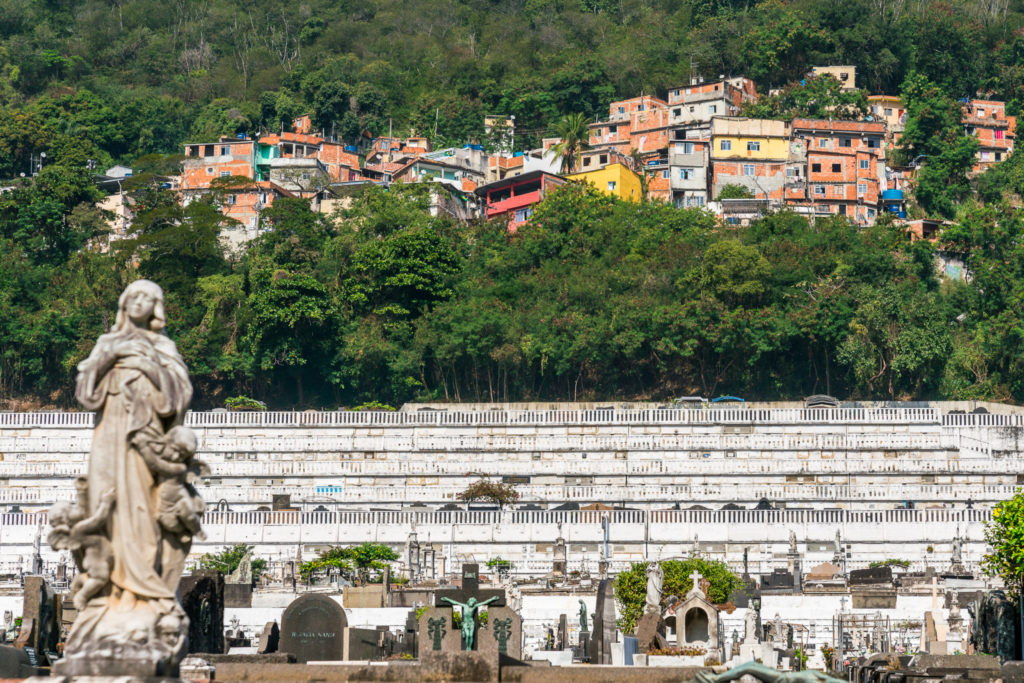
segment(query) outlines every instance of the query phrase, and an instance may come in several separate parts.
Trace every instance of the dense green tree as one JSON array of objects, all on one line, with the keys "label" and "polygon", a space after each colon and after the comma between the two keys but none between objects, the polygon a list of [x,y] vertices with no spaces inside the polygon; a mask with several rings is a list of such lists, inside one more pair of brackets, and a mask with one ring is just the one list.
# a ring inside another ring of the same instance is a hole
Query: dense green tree
[{"label": "dense green tree", "polygon": [[[667,560],[659,563],[663,571],[662,601],[673,595],[681,599],[693,588],[692,574],[695,569],[709,583],[707,598],[713,603],[722,604],[728,601],[733,592],[742,587],[742,580],[730,571],[724,562],[696,557],[685,560]],[[635,563],[627,570],[618,574],[615,580],[615,596],[621,616],[617,624],[625,633],[632,633],[644,609],[647,583],[646,573],[648,562]]]},{"label": "dense green tree", "polygon": [[829,74],[816,77],[809,77],[797,83],[791,83],[775,94],[760,97],[756,102],[744,103],[743,114],[749,117],[788,120],[799,117],[850,120],[862,120],[868,112],[866,92],[862,90],[846,90],[840,82]]}]

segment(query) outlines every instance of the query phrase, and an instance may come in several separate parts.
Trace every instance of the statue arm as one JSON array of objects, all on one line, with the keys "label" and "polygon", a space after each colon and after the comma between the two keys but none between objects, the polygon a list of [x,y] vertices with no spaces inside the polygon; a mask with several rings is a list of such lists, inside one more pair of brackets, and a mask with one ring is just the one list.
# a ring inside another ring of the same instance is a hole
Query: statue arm
[{"label": "statue arm", "polygon": [[457,605],[464,608],[468,608],[466,604],[459,602],[447,597],[441,597],[440,600],[448,603],[452,605]]},{"label": "statue arm", "polygon": [[499,596],[492,596],[492,597],[484,601],[478,603],[478,606],[482,606],[487,605],[499,599],[501,597]]},{"label": "statue arm", "polygon": [[113,507],[116,497],[115,490],[111,487],[102,497],[96,511],[92,516],[80,521],[73,526],[71,530],[71,534],[73,538],[80,538],[82,535],[96,533],[100,531],[107,520]]}]

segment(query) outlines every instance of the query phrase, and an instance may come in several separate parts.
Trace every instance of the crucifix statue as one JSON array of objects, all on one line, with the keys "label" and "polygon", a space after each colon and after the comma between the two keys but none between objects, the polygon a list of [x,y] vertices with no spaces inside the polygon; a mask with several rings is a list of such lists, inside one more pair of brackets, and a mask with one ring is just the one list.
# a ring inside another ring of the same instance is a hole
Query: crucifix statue
[{"label": "crucifix statue", "polygon": [[441,600],[454,606],[457,605],[462,608],[462,620],[461,631],[464,650],[472,650],[475,642],[475,637],[477,613],[479,607],[484,606],[499,599],[496,595],[482,602],[477,601],[476,597],[470,597],[465,604],[447,597],[442,597]]}]

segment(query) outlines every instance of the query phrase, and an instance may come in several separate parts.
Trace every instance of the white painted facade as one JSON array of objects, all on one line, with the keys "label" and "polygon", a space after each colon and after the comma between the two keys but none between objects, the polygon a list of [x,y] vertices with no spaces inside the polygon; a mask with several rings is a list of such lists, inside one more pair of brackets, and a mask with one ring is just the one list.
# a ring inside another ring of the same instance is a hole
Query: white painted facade
[{"label": "white painted facade", "polygon": [[[695,551],[741,567],[743,550],[748,547],[751,574],[784,565],[790,530],[796,533],[805,570],[832,557],[836,530],[849,548],[848,569],[893,556],[945,569],[957,528],[965,535],[964,562],[974,568],[984,552],[983,527],[995,502],[1011,497],[1024,477],[1024,416],[1011,407],[988,406],[999,413],[951,413],[959,404],[863,407],[822,410],[766,405],[710,410],[613,405],[603,407],[520,410],[507,406],[379,412],[190,413],[187,421],[199,434],[200,456],[212,469],[200,490],[210,509],[204,523],[209,538],[192,549],[198,554],[243,541],[257,546],[257,553],[274,561],[310,557],[325,546],[378,540],[402,552],[410,532],[437,551],[438,573],[465,561],[483,562],[497,555],[514,561],[517,575],[543,575],[550,571],[555,538],[566,538],[570,568],[595,571],[606,554],[613,572],[639,560],[688,556]],[[0,512],[0,571],[29,562],[49,505],[72,496],[73,479],[86,471],[93,415],[86,413],[0,413]],[[481,475],[509,478],[533,510],[438,511]],[[275,494],[290,494],[295,512],[265,512]],[[551,510],[564,502],[625,508],[614,510]],[[763,498],[778,510],[751,510]],[[42,541],[43,560],[56,560]],[[720,510],[730,503],[746,509]]]}]

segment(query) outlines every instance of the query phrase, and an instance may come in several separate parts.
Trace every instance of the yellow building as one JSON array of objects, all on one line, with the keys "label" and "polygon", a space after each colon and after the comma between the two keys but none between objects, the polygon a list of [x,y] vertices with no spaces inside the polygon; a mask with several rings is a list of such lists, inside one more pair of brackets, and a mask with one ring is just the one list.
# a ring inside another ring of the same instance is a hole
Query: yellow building
[{"label": "yellow building", "polygon": [[736,117],[717,117],[712,119],[710,160],[712,179],[712,197],[717,197],[726,185],[738,185],[744,187],[755,197],[777,202],[783,201],[787,167],[790,157],[790,131],[788,122]]},{"label": "yellow building", "polygon": [[587,182],[593,185],[599,190],[626,200],[638,202],[642,200],[642,185],[638,175],[622,163],[614,162],[595,169],[566,175],[569,179]]}]

